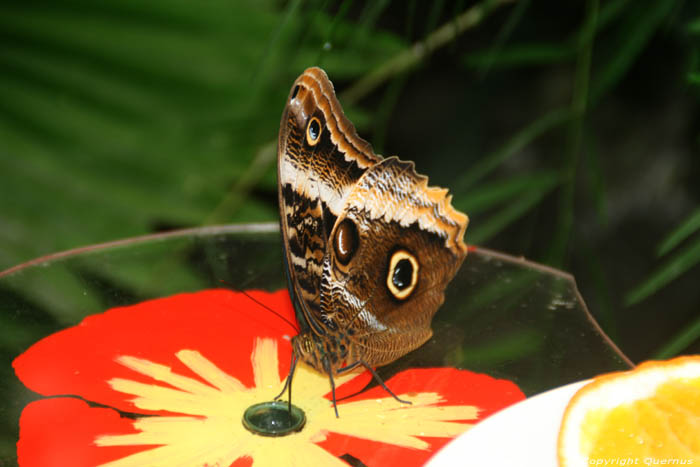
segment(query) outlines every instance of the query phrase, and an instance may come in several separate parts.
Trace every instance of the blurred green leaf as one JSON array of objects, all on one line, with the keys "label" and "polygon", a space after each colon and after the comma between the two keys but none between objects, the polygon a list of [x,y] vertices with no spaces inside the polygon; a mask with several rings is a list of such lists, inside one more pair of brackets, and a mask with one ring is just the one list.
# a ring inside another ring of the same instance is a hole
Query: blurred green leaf
[{"label": "blurred green leaf", "polygon": [[583,148],[585,160],[585,174],[587,178],[587,187],[591,197],[594,201],[597,217],[600,224],[604,226],[608,224],[609,219],[608,212],[608,195],[605,180],[605,173],[601,159],[602,155],[597,145],[597,140],[594,135],[587,136],[586,141],[587,145]]},{"label": "blurred green leaf", "polygon": [[547,264],[560,266],[564,264],[570,241],[574,223],[574,205],[576,178],[584,136],[586,115],[589,110],[589,96],[591,60],[593,47],[598,20],[599,4],[598,0],[588,0],[586,4],[586,14],[583,22],[579,30],[580,46],[576,59],[576,66],[573,78],[573,86],[570,106],[573,118],[569,121],[568,138],[565,156],[562,161],[561,169],[564,177],[558,200],[557,224],[554,230],[552,240],[546,254]]},{"label": "blurred green leaf", "polygon": [[507,160],[515,155],[538,137],[550,130],[564,124],[572,118],[571,109],[555,109],[537,119],[513,135],[501,146],[491,153],[481,157],[476,165],[471,167],[452,183],[453,190],[456,194],[462,192],[492,172]]},{"label": "blurred green leaf", "polygon": [[[536,206],[542,198],[552,191],[561,182],[561,178],[555,171],[538,175],[533,177],[519,180],[508,180],[498,183],[502,186],[490,187],[479,194],[475,192],[474,197],[482,206],[510,198],[504,207],[486,219],[479,219],[479,222],[470,228],[469,242],[476,244],[482,243],[504,229]],[[453,203],[458,208],[470,213],[469,204],[470,200],[467,196],[461,197]]]},{"label": "blurred green leaf", "polygon": [[454,323],[477,323],[481,320],[486,320],[495,315],[501,315],[506,316],[518,302],[523,300],[523,297],[531,293],[534,285],[541,276],[537,271],[523,270],[507,276],[504,280],[492,280],[475,290],[468,301],[461,304],[457,314],[450,321]]},{"label": "blurred green leaf", "polygon": [[534,329],[521,329],[523,330],[514,331],[495,338],[488,344],[482,345],[478,347],[467,347],[459,349],[460,354],[450,357],[457,360],[461,366],[469,367],[471,365],[478,364],[482,366],[496,366],[504,362],[511,361],[536,352],[545,344],[543,340],[541,331]]},{"label": "blurred green leaf", "polygon": [[698,264],[700,261],[700,237],[696,240],[663,264],[660,268],[653,273],[644,281],[625,295],[625,305],[630,306],[640,302],[650,296],[687,271]]},{"label": "blurred green leaf", "polygon": [[519,176],[514,176],[503,180],[479,186],[459,196],[455,203],[459,208],[464,210],[472,215],[475,215],[518,198],[524,193],[536,191],[547,191],[561,179],[560,173],[553,171],[543,171]]},{"label": "blurred green leaf", "polygon": [[696,209],[684,222],[666,236],[657,249],[657,256],[663,256],[691,235],[700,229],[700,209]]},{"label": "blurred green leaf", "polygon": [[[0,6],[0,154],[0,169],[8,181],[0,185],[0,199],[17,201],[0,204],[0,217],[7,226],[0,269],[43,253],[145,233],[155,229],[199,225],[207,219],[220,222],[276,220],[274,205],[251,196],[252,190],[275,192],[274,158],[265,157],[268,142],[277,134],[281,109],[290,84],[301,69],[320,61],[336,78],[351,78],[402,50],[406,45],[396,36],[368,27],[364,39],[352,47],[345,46],[357,36],[356,25],[319,9],[317,2],[289,4],[286,11],[277,10],[274,2],[233,2],[213,0],[192,8],[190,2],[157,0],[146,3],[129,0],[107,0],[100,2],[68,0],[59,4],[50,1],[6,2]],[[324,55],[324,43],[330,36],[341,53]],[[221,202],[221,195],[230,190],[236,202]]]},{"label": "blurred green leaf", "polygon": [[698,17],[688,22],[687,27],[687,31],[691,34],[700,34],[700,17]]},{"label": "blurred green leaf", "polygon": [[0,343],[0,352],[7,352],[14,355],[18,354],[26,349],[34,343],[37,335],[47,335],[52,331],[52,327],[46,324],[26,319],[20,319],[16,314],[4,312],[6,313],[0,313],[0,325],[3,329],[2,336]]},{"label": "blurred green leaf", "polygon": [[[601,31],[608,27],[627,12],[627,8],[634,4],[634,1],[630,0],[609,0],[600,6],[599,12],[596,24],[596,30]],[[587,36],[587,32],[579,30],[577,32],[578,36],[577,43],[581,44],[591,38]]]},{"label": "blurred green leaf", "polygon": [[[529,0],[523,0],[516,3],[515,7],[510,12],[507,19],[499,31],[498,34],[485,58],[480,66],[482,77],[489,71],[494,63],[497,59],[502,64],[502,58],[501,51],[508,40],[509,40],[517,26],[522,20],[524,15],[531,3]],[[469,56],[467,56],[467,62],[469,65]]]},{"label": "blurred green leaf", "polygon": [[550,190],[554,188],[555,184],[547,188],[540,191],[535,191],[529,192],[515,200],[505,208],[479,224],[478,227],[472,229],[470,241],[476,244],[482,243],[495,235],[501,231],[535,207],[539,202]]},{"label": "blurred green leaf", "polygon": [[36,304],[46,309],[51,309],[53,318],[61,325],[66,325],[74,323],[81,317],[101,308],[99,299],[91,293],[90,288],[70,271],[66,270],[49,269],[42,275],[37,277],[29,284],[22,280],[22,274],[17,274],[10,280],[5,282],[6,286],[18,294],[32,297]]},{"label": "blurred green leaf", "polygon": [[[467,66],[479,68],[508,68],[554,64],[573,60],[578,50],[591,40],[591,31],[577,30],[571,37],[564,41],[554,42],[524,42],[504,46],[505,40],[510,34],[510,28],[520,21],[520,15],[524,13],[529,3],[520,1],[511,14],[508,21],[489,50],[477,50],[466,55],[464,61]],[[612,0],[606,2],[600,9],[594,29],[599,32],[603,30],[625,13],[629,0]]]},{"label": "blurred green leaf", "polygon": [[[320,13],[314,16],[314,24],[307,32],[305,40],[314,45],[303,50],[296,50],[289,52],[294,54],[296,66],[300,71],[312,64],[322,66],[334,80],[356,79],[370,68],[378,66],[395,55],[399,54],[409,46],[403,39],[393,34],[385,32],[380,29],[370,30],[366,27],[358,28],[357,24],[341,21],[325,14]],[[341,99],[344,104],[349,102],[345,99]],[[323,32],[332,28],[327,34]]]},{"label": "blurred green leaf", "polygon": [[414,68],[423,61],[435,51],[456,40],[459,35],[476,26],[501,6],[507,4],[510,0],[485,0],[463,11],[452,20],[433,31],[422,41],[417,43],[392,57],[380,66],[373,69],[360,80],[356,82],[350,87],[343,91],[340,97],[341,101],[356,102],[392,77],[403,73]]},{"label": "blurred green leaf", "polygon": [[684,327],[679,333],[664,344],[661,348],[657,350],[651,358],[654,359],[668,359],[677,355],[684,351],[689,346],[696,341],[700,339],[700,317],[699,317],[689,325]]},{"label": "blurred green leaf", "polygon": [[430,10],[425,22],[425,31],[424,35],[428,35],[434,30],[438,23],[438,20],[445,6],[445,0],[436,0],[438,1],[433,1]]},{"label": "blurred green leaf", "polygon": [[639,0],[630,3],[628,7],[634,10],[634,14],[627,14],[622,16],[623,22],[616,31],[616,38],[608,46],[609,50],[604,51],[605,57],[603,64],[595,70],[590,92],[591,100],[595,102],[617,84],[625,75],[642,52],[654,34],[661,26],[673,9],[677,2],[673,0]]},{"label": "blurred green leaf", "polygon": [[[633,305],[649,297],[700,262],[700,238],[696,238],[693,242],[666,262],[655,272],[626,295],[625,299],[626,305]],[[657,249],[657,256],[661,257],[667,254],[689,237],[700,229],[700,209],[696,209],[678,227],[673,230],[662,240]],[[667,345],[671,348],[676,348],[676,338]]]},{"label": "blurred green leaf", "polygon": [[570,45],[558,43],[531,43],[529,44],[515,44],[508,46],[504,46],[496,51],[479,51],[471,53],[465,56],[465,64],[469,66],[481,69],[486,68],[493,68],[497,69],[527,66],[544,65],[569,61],[574,57],[575,49]]},{"label": "blurred green leaf", "polygon": [[[114,287],[120,290],[127,290],[132,294],[139,297],[147,297],[199,290],[206,287],[206,282],[203,278],[195,276],[191,268],[187,267],[187,256],[192,248],[191,244],[185,240],[179,241],[165,237],[161,239],[154,239],[150,241],[149,250],[152,255],[157,255],[162,251],[167,251],[169,255],[163,254],[162,258],[168,258],[156,263],[148,262],[142,257],[134,256],[132,261],[122,260],[119,268],[110,268],[110,256],[117,257],[123,256],[122,251],[129,251],[129,244],[114,246],[107,255],[100,251],[93,254],[84,254],[74,269],[80,269],[82,276],[96,277],[108,282]],[[167,276],[166,282],[162,279]]]}]

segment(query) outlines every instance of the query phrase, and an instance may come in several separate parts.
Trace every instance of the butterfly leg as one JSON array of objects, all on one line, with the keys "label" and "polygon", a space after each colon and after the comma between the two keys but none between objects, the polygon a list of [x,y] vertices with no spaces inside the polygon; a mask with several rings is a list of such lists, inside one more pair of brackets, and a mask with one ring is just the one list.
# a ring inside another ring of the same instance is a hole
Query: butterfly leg
[{"label": "butterfly leg", "polygon": [[399,402],[406,404],[412,404],[412,402],[401,399],[392,391],[388,387],[381,378],[371,366],[362,360],[358,360],[352,364],[341,368],[337,371],[338,375],[352,370],[356,368],[360,365],[364,366],[368,370],[369,370],[375,380],[380,384],[383,389]]},{"label": "butterfly leg", "polygon": [[324,356],[322,360],[324,371],[328,374],[331,387],[332,399],[334,409],[336,418],[340,418],[338,413],[336,396],[334,378],[333,380],[332,371],[327,357]]},{"label": "butterfly leg", "polygon": [[371,366],[362,360],[359,360],[359,364],[363,365],[367,370],[369,370],[373,377],[381,386],[384,390],[388,393],[396,400],[401,403],[408,404],[412,404],[411,401],[404,400],[400,398],[392,391],[388,387],[381,378]]},{"label": "butterfly leg", "polygon": [[288,410],[291,414],[291,408],[292,402],[291,404],[292,397],[291,393],[292,385],[292,380],[298,360],[293,352],[292,355],[290,369],[288,375],[285,381],[285,384],[281,391],[273,400],[278,400],[287,389],[288,391]]}]

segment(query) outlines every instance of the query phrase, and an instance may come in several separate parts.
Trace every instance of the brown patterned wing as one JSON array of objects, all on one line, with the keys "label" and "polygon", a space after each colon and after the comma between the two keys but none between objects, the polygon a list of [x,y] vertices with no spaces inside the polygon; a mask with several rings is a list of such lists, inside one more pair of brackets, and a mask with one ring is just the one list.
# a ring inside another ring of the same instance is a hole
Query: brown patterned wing
[{"label": "brown patterned wing", "polygon": [[463,239],[469,218],[452,208],[447,190],[427,186],[427,177],[416,174],[412,162],[404,162],[395,157],[384,159],[374,154],[370,145],[358,136],[353,126],[345,117],[326,74],[318,68],[310,68],[299,77],[292,87],[281,121],[278,148],[279,201],[289,287],[302,333],[293,340],[296,355],[316,368],[329,374],[358,363],[373,366],[389,363],[424,343],[432,333],[430,325],[433,316],[444,300],[444,290],[462,263],[467,251]]},{"label": "brown patterned wing", "polygon": [[[463,238],[468,222],[468,217],[452,208],[447,190],[428,186],[427,178],[415,172],[413,163],[390,157],[367,169],[348,194],[331,236],[331,257],[324,266],[324,277],[328,277],[329,284],[324,291],[322,307],[334,313],[333,319],[352,344],[348,362],[362,360],[372,366],[387,364],[423,344],[432,334],[430,324],[433,316],[444,300],[444,290],[459,268],[467,253]],[[353,248],[345,248],[351,255],[343,254],[342,237],[356,239]]]},{"label": "brown patterned wing", "polygon": [[327,251],[327,240],[337,218],[341,214],[347,195],[366,170],[382,159],[373,153],[371,145],[358,136],[353,125],[344,115],[333,88],[324,71],[318,68],[309,68],[297,79],[292,87],[281,120],[278,144],[278,171],[280,218],[290,290],[300,324],[306,331],[310,325],[318,335],[325,333],[317,325],[323,318],[320,303],[324,258]]}]

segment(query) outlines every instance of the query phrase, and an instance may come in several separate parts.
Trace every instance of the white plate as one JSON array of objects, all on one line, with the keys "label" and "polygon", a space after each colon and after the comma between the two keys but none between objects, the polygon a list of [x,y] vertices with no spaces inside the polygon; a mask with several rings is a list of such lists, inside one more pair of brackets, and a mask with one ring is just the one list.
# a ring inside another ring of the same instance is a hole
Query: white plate
[{"label": "white plate", "polygon": [[425,467],[439,467],[460,465],[483,466],[557,467],[557,439],[560,425],[565,408],[577,390],[590,381],[581,381],[548,391],[529,398],[494,414],[451,442],[429,460]]}]

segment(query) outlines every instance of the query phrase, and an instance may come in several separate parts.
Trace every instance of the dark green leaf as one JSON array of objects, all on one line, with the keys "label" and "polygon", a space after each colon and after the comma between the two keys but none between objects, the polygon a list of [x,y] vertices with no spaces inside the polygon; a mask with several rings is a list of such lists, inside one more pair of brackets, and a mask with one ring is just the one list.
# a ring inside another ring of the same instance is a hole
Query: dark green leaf
[{"label": "dark green leaf", "polygon": [[689,346],[700,338],[700,317],[680,331],[680,332],[667,342],[658,350],[654,354],[651,358],[654,359],[668,359],[677,355],[684,351]]},{"label": "dark green leaf", "polygon": [[530,124],[517,132],[496,150],[480,159],[476,166],[470,168],[464,175],[453,182],[453,190],[457,193],[462,192],[492,172],[504,162],[515,155],[538,137],[550,130],[563,124],[571,119],[573,113],[568,109],[556,109],[540,117]]},{"label": "dark green leaf", "polygon": [[606,52],[607,58],[604,64],[595,72],[590,94],[592,101],[597,101],[620,81],[633,65],[648,43],[670,13],[676,4],[675,0],[651,0],[643,2],[630,2],[635,13],[624,16],[623,24],[618,30],[615,42],[608,45],[613,48]]},{"label": "dark green leaf", "polygon": [[687,271],[697,265],[700,261],[700,238],[697,238],[694,242],[667,261],[644,281],[625,295],[625,304],[628,306],[638,303],[650,296]]},{"label": "dark green leaf", "polygon": [[691,235],[700,229],[700,209],[696,209],[684,222],[666,236],[657,249],[657,255],[662,256],[666,254]]},{"label": "dark green leaf", "polygon": [[[510,191],[514,196],[504,207],[486,219],[482,219],[470,229],[469,243],[480,244],[501,231],[535,207],[541,199],[553,190],[560,182],[560,178],[554,174],[545,174],[545,176],[524,182],[527,189],[516,195],[517,191]],[[454,203],[460,209],[470,201],[461,198]],[[494,199],[494,195],[486,195],[487,201],[492,202],[489,198]],[[519,185],[516,180],[515,187]],[[508,188],[506,192],[512,189]]]}]

